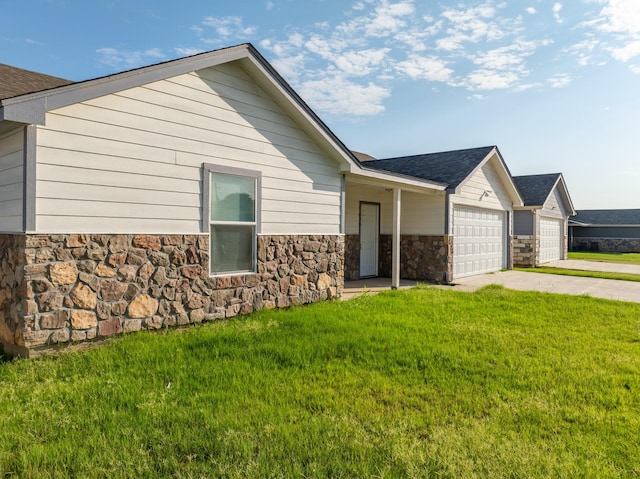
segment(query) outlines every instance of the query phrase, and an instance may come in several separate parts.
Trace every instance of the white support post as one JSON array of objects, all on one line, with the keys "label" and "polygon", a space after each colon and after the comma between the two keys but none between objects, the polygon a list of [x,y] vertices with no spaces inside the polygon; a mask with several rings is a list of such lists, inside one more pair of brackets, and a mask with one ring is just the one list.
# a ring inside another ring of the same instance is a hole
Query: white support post
[{"label": "white support post", "polygon": [[400,237],[401,233],[400,229],[401,219],[401,188],[394,188],[393,193],[393,224],[392,247],[392,289],[398,289],[400,285]]}]

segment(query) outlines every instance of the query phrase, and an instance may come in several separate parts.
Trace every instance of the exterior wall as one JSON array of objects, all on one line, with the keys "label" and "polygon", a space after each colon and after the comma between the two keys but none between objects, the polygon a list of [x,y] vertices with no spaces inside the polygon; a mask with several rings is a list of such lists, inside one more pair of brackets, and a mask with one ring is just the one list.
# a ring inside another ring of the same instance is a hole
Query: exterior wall
[{"label": "exterior wall", "polygon": [[[400,277],[404,279],[433,281],[443,283],[450,283],[453,277],[453,238],[445,235],[435,236],[401,235],[400,254],[401,258]],[[380,263],[379,268],[380,276],[391,277],[392,259],[392,235],[380,235]]]},{"label": "exterior wall", "polygon": [[514,210],[513,215],[513,227],[514,235],[533,235],[534,231],[533,232],[534,214],[529,210]]},{"label": "exterior wall", "polygon": [[23,171],[24,129],[20,128],[0,137],[0,233],[16,233],[23,231]]},{"label": "exterior wall", "polygon": [[[444,194],[424,194],[402,191],[401,234],[434,235],[444,235],[445,213],[445,199]],[[379,187],[348,183],[346,192],[345,207],[346,235],[359,235],[359,209],[361,201],[380,203],[380,231],[384,234],[391,234],[393,230],[393,214],[392,210],[393,200],[393,193]]]},{"label": "exterior wall", "polygon": [[352,281],[360,279],[360,238],[359,234],[347,234],[345,237],[345,267],[344,276],[346,281]]},{"label": "exterior wall", "polygon": [[47,113],[46,124],[37,130],[36,231],[42,233],[158,233],[195,234],[203,232],[201,177],[203,163],[262,171],[262,234],[340,234],[341,180],[337,164],[235,63],[229,63],[53,110]]},{"label": "exterior wall", "polygon": [[560,218],[564,219],[568,216],[566,210],[563,205],[564,203],[557,188],[553,190],[553,194],[550,195],[540,211],[541,216],[556,218]]},{"label": "exterior wall", "polygon": [[344,237],[339,235],[264,235],[258,237],[258,272],[254,274],[208,277],[208,235],[153,235],[51,234],[53,235],[0,236],[0,240],[10,247],[0,249],[0,261],[4,274],[0,284],[3,346],[7,354],[28,356],[70,341],[86,341],[122,333],[227,318],[265,308],[287,307],[293,304],[304,304],[340,296],[343,288]]},{"label": "exterior wall", "polygon": [[640,253],[640,238],[614,238],[592,237],[581,237],[573,236],[571,244],[571,251],[594,251],[607,252],[630,253]]},{"label": "exterior wall", "polygon": [[533,267],[538,266],[538,255],[534,255],[534,251],[538,251],[540,247],[540,241],[539,237],[535,237],[532,235],[516,235],[512,237],[512,249],[511,247],[513,267]]},{"label": "exterior wall", "polygon": [[[512,202],[491,160],[487,162],[466,180],[462,184],[456,194],[451,196],[451,202],[464,205],[497,210],[511,211],[512,207]],[[486,190],[492,192],[487,196],[482,195]]]},{"label": "exterior wall", "polygon": [[598,238],[621,239],[640,239],[640,226],[616,227],[599,227],[595,226],[591,227],[585,227],[571,226],[571,235],[577,240],[580,238]]},{"label": "exterior wall", "polygon": [[10,235],[0,234],[0,343],[11,347],[15,342],[15,334],[19,327],[23,304],[22,300],[24,292],[23,284],[25,256],[25,237],[20,235]]}]

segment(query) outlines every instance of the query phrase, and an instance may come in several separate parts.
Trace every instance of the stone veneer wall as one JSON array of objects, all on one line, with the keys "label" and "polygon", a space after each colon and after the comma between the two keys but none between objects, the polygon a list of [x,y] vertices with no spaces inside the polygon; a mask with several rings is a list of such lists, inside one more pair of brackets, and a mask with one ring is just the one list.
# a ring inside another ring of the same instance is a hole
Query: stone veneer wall
[{"label": "stone veneer wall", "polygon": [[[401,264],[400,275],[401,279],[424,280],[445,283],[451,282],[453,274],[453,243],[451,236],[428,236],[402,235],[400,241],[400,248]],[[391,277],[392,257],[392,235],[380,235],[380,276]]]},{"label": "stone veneer wall", "polygon": [[338,235],[284,236],[259,236],[257,242],[258,256],[257,273],[229,276],[210,277],[208,273],[208,235],[17,235],[0,237],[0,261],[3,277],[0,283],[1,338],[6,354],[27,356],[60,343],[90,340],[119,333],[187,324],[232,317],[264,308],[285,307],[339,297],[343,291],[344,238]]},{"label": "stone veneer wall", "polygon": [[512,237],[512,250],[513,266],[518,267],[536,267],[536,259],[534,253],[534,242],[539,243],[539,239],[534,239],[534,236],[530,235],[516,235]]},{"label": "stone veneer wall", "polygon": [[24,237],[16,235],[0,235],[0,344],[13,344],[15,333],[22,312],[23,280],[25,258],[24,257]]},{"label": "stone veneer wall", "polygon": [[571,251],[596,251],[607,252],[630,253],[640,252],[640,239],[636,238],[612,238],[590,237],[574,237],[572,243]]},{"label": "stone veneer wall", "polygon": [[344,273],[346,281],[354,281],[360,279],[360,235],[345,235],[345,271]]}]

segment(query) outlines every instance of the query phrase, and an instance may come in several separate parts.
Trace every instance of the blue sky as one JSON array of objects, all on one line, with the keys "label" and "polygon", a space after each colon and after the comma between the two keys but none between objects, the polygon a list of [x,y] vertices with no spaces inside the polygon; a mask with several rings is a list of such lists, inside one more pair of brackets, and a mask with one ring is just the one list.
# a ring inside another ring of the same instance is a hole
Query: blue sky
[{"label": "blue sky", "polygon": [[4,23],[0,33],[0,62],[73,80],[83,80],[243,42],[252,42],[329,126],[351,148],[382,158],[497,144],[513,175],[563,172],[576,209],[640,208],[640,0],[518,0],[514,1],[322,0],[167,1],[163,0],[56,0],[20,2],[0,0]]}]

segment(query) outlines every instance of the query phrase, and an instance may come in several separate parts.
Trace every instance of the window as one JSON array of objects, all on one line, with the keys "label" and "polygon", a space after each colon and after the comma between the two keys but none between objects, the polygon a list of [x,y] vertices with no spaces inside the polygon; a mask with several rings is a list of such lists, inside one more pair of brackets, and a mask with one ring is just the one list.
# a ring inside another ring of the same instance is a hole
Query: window
[{"label": "window", "polygon": [[259,210],[260,172],[205,164],[205,217],[209,227],[210,261],[210,273],[214,275],[256,272],[256,237],[259,225]]}]

